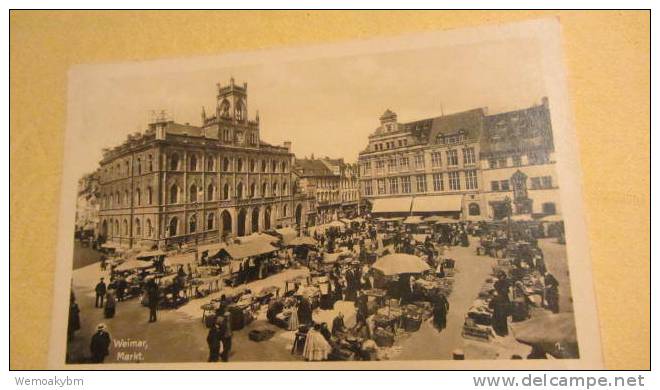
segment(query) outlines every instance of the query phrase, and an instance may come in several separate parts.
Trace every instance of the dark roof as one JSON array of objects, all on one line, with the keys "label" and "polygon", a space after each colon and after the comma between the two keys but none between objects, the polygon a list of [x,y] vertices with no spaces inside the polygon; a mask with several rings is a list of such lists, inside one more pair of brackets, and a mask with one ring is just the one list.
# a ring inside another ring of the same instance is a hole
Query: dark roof
[{"label": "dark roof", "polygon": [[333,172],[328,168],[322,160],[316,159],[296,159],[294,166],[294,169],[296,169],[302,177],[309,176],[333,176]]},{"label": "dark roof", "polygon": [[194,126],[187,124],[181,124],[171,121],[167,123],[165,130],[167,134],[181,135],[198,136],[204,136],[203,127]]},{"label": "dark roof", "polygon": [[554,150],[554,146],[549,109],[546,103],[524,109],[487,116],[485,123],[481,152],[485,154],[512,153],[541,149]]},{"label": "dark roof", "polygon": [[446,136],[461,133],[468,139],[479,140],[483,124],[485,114],[483,108],[478,108],[470,110],[412,122],[404,124],[406,130],[411,132],[413,136],[423,143],[435,143],[439,135],[444,135]]}]

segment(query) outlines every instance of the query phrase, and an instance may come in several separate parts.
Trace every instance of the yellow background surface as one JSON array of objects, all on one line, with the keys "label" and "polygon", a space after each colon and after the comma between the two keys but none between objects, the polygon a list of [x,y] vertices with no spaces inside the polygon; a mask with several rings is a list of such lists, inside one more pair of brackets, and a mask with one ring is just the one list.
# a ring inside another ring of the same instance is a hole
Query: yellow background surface
[{"label": "yellow background surface", "polygon": [[116,62],[203,55],[214,55],[233,51],[330,42],[516,21],[554,15],[561,19],[567,70],[583,173],[583,185],[595,287],[601,326],[604,361],[608,369],[650,369],[650,13],[643,11],[319,11],[111,12],[79,12],[13,11],[10,16],[11,155],[10,194],[11,257],[10,364],[11,369],[45,369],[50,327],[61,171],[65,144],[67,70],[74,64]]}]

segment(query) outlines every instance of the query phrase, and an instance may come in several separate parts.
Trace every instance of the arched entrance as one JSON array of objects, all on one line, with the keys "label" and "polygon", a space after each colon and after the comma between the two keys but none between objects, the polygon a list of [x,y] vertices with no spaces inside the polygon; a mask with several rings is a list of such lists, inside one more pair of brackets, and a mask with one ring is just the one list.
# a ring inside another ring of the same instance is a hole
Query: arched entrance
[{"label": "arched entrance", "polygon": [[269,206],[267,206],[265,210],[264,217],[264,230],[269,230],[271,227],[271,207]]},{"label": "arched entrance", "polygon": [[177,217],[173,217],[170,221],[169,226],[169,237],[173,237],[177,235],[178,222],[178,218]]},{"label": "arched entrance", "polygon": [[222,229],[222,236],[224,237],[231,234],[232,232],[232,219],[230,213],[226,210],[225,210],[221,213]]},{"label": "arched entrance", "polygon": [[238,227],[237,236],[242,237],[240,236],[245,236],[246,232],[246,220],[247,212],[245,209],[241,209],[238,214]]},{"label": "arched entrance", "polygon": [[258,232],[259,230],[259,208],[257,207],[255,207],[252,212],[252,232]]},{"label": "arched entrance", "polygon": [[302,205],[300,204],[298,204],[295,211],[295,220],[298,227],[301,227],[302,217]]},{"label": "arched entrance", "polygon": [[100,238],[104,241],[107,239],[108,233],[108,227],[107,220],[105,220],[102,222],[100,234]]}]

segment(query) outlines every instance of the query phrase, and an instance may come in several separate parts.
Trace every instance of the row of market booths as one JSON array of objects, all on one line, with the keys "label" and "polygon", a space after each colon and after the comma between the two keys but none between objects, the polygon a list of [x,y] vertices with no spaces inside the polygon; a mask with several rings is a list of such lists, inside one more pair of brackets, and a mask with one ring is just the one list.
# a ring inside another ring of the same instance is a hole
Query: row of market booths
[{"label": "row of market booths", "polygon": [[138,296],[142,297],[143,304],[148,305],[146,286],[150,279],[156,280],[160,292],[159,307],[170,308],[181,306],[191,299],[200,298],[221,290],[226,286],[235,287],[251,281],[265,278],[290,266],[292,258],[297,253],[301,256],[316,243],[309,237],[299,237],[295,229],[285,228],[271,231],[267,233],[257,233],[227,242],[204,244],[181,251],[151,251],[137,252],[109,245],[104,248],[106,255],[101,265],[102,269],[110,268],[111,280],[110,288],[116,289],[120,300]]}]

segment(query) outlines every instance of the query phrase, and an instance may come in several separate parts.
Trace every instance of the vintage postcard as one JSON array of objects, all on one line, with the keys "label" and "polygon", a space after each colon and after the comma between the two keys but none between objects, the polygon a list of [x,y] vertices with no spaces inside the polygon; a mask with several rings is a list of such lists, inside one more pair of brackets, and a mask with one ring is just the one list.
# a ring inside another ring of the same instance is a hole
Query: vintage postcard
[{"label": "vintage postcard", "polygon": [[75,66],[69,73],[68,114],[50,367],[54,368],[171,369],[421,369],[601,368],[600,339],[581,196],[580,170],[562,59],[560,23],[556,18],[510,24],[323,45],[149,62]]}]

